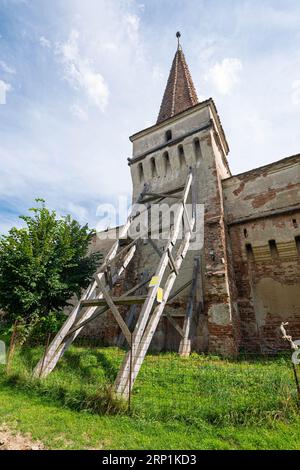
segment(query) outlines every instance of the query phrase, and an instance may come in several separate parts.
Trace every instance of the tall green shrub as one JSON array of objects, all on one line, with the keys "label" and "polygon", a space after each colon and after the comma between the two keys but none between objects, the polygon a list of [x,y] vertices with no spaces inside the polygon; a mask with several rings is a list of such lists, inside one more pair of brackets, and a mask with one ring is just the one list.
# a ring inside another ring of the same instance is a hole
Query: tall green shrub
[{"label": "tall green shrub", "polygon": [[26,223],[24,228],[12,228],[8,234],[0,237],[0,308],[5,311],[4,321],[9,329],[17,321],[22,332],[25,336],[35,331],[56,331],[65,317],[62,313],[62,309],[68,304],[68,300],[75,294],[79,296],[82,288],[87,287],[96,268],[99,255],[95,254],[88,254],[88,246],[94,233],[87,225],[83,226],[69,216],[58,218],[56,212],[46,208],[44,200],[36,199],[37,207],[30,208],[31,215],[19,217]]}]

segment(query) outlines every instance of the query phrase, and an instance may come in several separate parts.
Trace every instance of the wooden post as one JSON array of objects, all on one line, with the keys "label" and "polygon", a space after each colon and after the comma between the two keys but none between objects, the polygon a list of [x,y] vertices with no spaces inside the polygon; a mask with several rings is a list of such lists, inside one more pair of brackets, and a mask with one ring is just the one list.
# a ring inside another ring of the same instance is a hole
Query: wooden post
[{"label": "wooden post", "polygon": [[43,371],[44,365],[45,360],[48,349],[50,343],[51,333],[49,333],[47,337],[46,344],[43,357],[42,364],[40,372],[40,377],[42,372]]},{"label": "wooden post", "polygon": [[9,349],[7,357],[6,369],[6,373],[8,374],[10,370],[10,367],[15,349],[16,340],[16,336],[18,321],[15,321],[13,328]]},{"label": "wooden post", "polygon": [[132,388],[132,379],[133,361],[133,352],[132,347],[133,343],[132,338],[133,336],[131,332],[130,350],[130,361],[129,380],[129,386],[128,405],[128,411],[131,412],[131,406]]},{"label": "wooden post", "polygon": [[[288,335],[287,334],[285,327],[286,326],[288,325],[288,322],[282,322],[280,329],[283,335],[282,338],[286,341],[288,341],[293,351],[297,351],[299,349],[292,339],[292,336]],[[294,376],[298,397],[299,405],[300,403],[300,386],[297,371],[296,366],[292,360],[292,364]]]},{"label": "wooden post", "polygon": [[[133,386],[146,354],[166,304],[177,276],[175,270],[168,275],[163,291],[164,292],[163,301],[156,306],[143,333],[139,336],[137,341],[137,335],[134,336],[135,345],[133,344],[134,349],[133,368],[131,382],[131,387]],[[129,390],[129,382],[130,358],[128,354],[124,361],[121,369],[115,383],[115,392],[121,396],[128,396]],[[192,231],[188,230],[179,248],[175,260],[176,269],[179,270],[187,252],[190,242]],[[191,227],[193,228],[195,221],[191,220]],[[144,304],[147,308],[147,303]],[[143,319],[145,322],[145,317]]]},{"label": "wooden post", "polygon": [[294,363],[292,363],[293,367],[294,376],[297,390],[299,403],[300,405],[300,387],[297,371],[296,367]]},{"label": "wooden post", "polygon": [[189,356],[191,351],[191,342],[190,338],[191,334],[192,322],[194,310],[196,296],[197,284],[200,266],[200,257],[195,257],[194,261],[193,278],[191,290],[189,297],[184,323],[183,330],[184,334],[179,347],[179,354],[182,356]]},{"label": "wooden post", "polygon": [[[178,238],[182,219],[184,212],[184,206],[189,194],[193,180],[192,173],[189,173],[183,193],[182,200],[177,209],[174,219],[174,227],[171,234],[154,276],[156,282],[150,286],[147,298],[142,309],[133,334],[133,344],[132,346],[134,358],[134,362],[133,383],[142,364],[145,354],[137,351],[143,351],[142,343],[145,330],[152,323],[154,312],[151,318],[148,325],[147,325],[153,306],[156,301],[158,291],[166,269],[170,260],[169,255],[172,251]],[[120,395],[128,395],[128,377],[130,366],[130,355],[127,353],[115,382],[115,392]],[[191,235],[191,230],[185,238],[184,242],[181,243],[179,253],[180,261],[176,258],[175,267],[178,270],[182,262],[188,248]],[[167,279],[172,279],[167,286],[167,298],[164,294],[164,301],[159,306],[159,319],[169,295],[172,287],[177,276],[176,272],[173,271]],[[148,348],[148,341],[145,340],[146,352]],[[195,224],[193,220],[191,227]],[[151,331],[153,337],[154,332]],[[178,260],[178,267],[176,264]],[[149,333],[146,335],[149,337]],[[187,239],[188,242],[186,246]]]}]

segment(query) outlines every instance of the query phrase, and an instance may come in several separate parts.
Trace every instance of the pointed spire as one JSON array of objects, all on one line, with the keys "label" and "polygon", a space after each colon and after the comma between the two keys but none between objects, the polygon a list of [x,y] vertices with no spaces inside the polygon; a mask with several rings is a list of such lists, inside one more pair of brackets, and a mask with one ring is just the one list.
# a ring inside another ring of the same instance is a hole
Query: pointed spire
[{"label": "pointed spire", "polygon": [[199,103],[197,95],[180,43],[181,33],[177,32],[176,36],[178,40],[178,46],[172,65],[169,77],[163,98],[157,122],[157,124]]}]

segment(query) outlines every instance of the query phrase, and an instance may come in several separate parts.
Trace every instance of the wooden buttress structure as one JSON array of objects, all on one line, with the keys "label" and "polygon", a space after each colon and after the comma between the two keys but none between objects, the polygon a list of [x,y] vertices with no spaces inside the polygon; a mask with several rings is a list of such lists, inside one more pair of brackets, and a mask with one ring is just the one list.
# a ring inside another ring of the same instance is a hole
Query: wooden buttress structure
[{"label": "wooden buttress structure", "polygon": [[[157,204],[168,198],[173,198],[178,202],[172,225],[164,248],[160,249],[152,238],[149,228],[146,233],[141,233],[125,246],[121,246],[120,241],[128,236],[131,226],[141,214],[134,207],[125,225],[121,229],[118,237],[95,276],[93,280],[47,349],[43,357],[36,366],[33,374],[37,377],[46,377],[54,368],[61,357],[87,324],[106,312],[110,310],[115,320],[121,329],[123,341],[127,342],[129,349],[125,356],[114,385],[115,395],[123,397],[127,397],[133,386],[167,303],[172,301],[180,292],[191,286],[183,328],[180,327],[172,316],[166,313],[166,317],[182,337],[179,351],[181,355],[189,355],[191,348],[190,334],[197,279],[201,270],[199,257],[195,258],[194,265],[193,278],[182,286],[175,292],[171,292],[192,240],[196,213],[196,194],[194,170],[190,169],[184,186],[169,193],[151,193],[144,191],[137,202],[144,205],[145,211],[149,211],[153,204]],[[143,276],[141,282],[123,294],[117,297],[112,294],[113,288],[136,255],[137,242],[146,237],[150,244],[159,255],[159,261],[154,273],[148,276]],[[119,310],[118,306],[127,306],[131,309],[130,320],[126,322]],[[188,198],[192,199],[192,214],[188,214],[187,205]],[[137,308],[141,308],[139,313],[135,313]],[[137,318],[133,326],[132,322],[133,318]],[[136,307],[133,316],[132,306]],[[144,295],[137,294],[144,291]]]}]

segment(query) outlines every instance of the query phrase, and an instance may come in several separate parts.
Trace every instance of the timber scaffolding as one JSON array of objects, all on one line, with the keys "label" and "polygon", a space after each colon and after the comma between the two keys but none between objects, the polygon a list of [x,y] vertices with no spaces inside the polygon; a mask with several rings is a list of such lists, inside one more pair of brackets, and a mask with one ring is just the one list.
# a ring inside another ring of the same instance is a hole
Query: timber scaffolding
[{"label": "timber scaffolding", "polygon": [[[143,191],[138,200],[139,205],[145,204],[144,212],[151,209],[152,204],[158,204],[167,198],[174,198],[177,202],[173,223],[170,229],[166,244],[162,250],[151,237],[152,232],[148,229],[145,233],[141,233],[124,247],[121,241],[127,238],[132,224],[142,214],[134,208],[125,225],[120,230],[119,236],[104,260],[104,262],[95,275],[93,280],[45,352],[44,356],[37,365],[34,371],[35,377],[45,377],[53,370],[57,363],[85,326],[106,312],[110,310],[122,333],[118,340],[119,345],[126,340],[130,349],[126,354],[114,385],[114,393],[120,397],[127,397],[130,393],[163,313],[165,306],[169,303],[184,290],[191,286],[183,327],[179,326],[175,319],[166,311],[165,316],[181,336],[179,353],[184,356],[189,356],[191,349],[190,335],[196,294],[197,280],[201,271],[200,256],[194,258],[193,278],[172,293],[172,289],[190,245],[195,224],[196,210],[196,196],[195,171],[190,169],[184,187],[160,194]],[[144,274],[141,282],[125,293],[117,297],[112,295],[112,290],[136,254],[138,240],[147,238],[150,244],[159,256],[160,260],[155,273],[148,276]],[[130,312],[126,323],[118,308],[120,306],[130,306]],[[187,199],[191,195],[193,213],[189,215],[187,208]],[[183,235],[176,251],[175,246],[183,227]],[[146,295],[134,295],[143,289],[148,291]],[[168,267],[169,272],[164,282],[162,281]],[[119,264],[112,269],[117,260]],[[140,312],[135,311],[140,305]],[[137,317],[135,324],[130,324]]]}]

